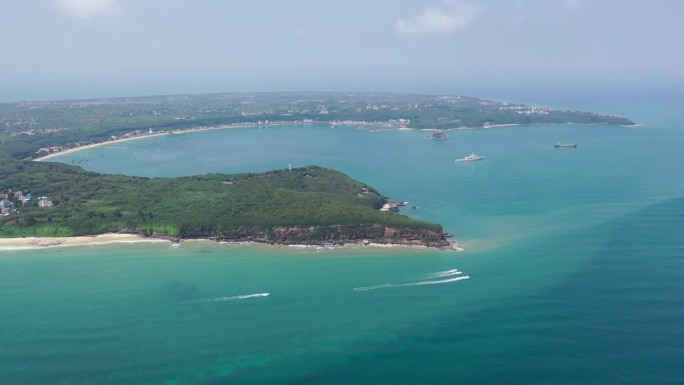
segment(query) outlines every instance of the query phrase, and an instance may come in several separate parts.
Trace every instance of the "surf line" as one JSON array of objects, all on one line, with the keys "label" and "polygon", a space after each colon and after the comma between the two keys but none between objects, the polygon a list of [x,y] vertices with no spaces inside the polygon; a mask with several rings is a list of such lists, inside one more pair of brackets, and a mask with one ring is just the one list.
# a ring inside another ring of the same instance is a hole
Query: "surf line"
[{"label": "surf line", "polygon": [[219,297],[204,299],[200,299],[189,301],[189,303],[201,303],[218,302],[238,300],[247,299],[251,298],[266,297],[272,293],[267,292],[265,293],[260,293],[244,295],[231,296]]},{"label": "surf line", "polygon": [[364,287],[359,287],[352,289],[358,292],[378,289],[385,288],[389,288],[417,286],[429,285],[449,283],[452,282],[469,279],[469,276],[462,276],[458,277],[441,280],[424,281],[409,283],[397,284],[391,283],[378,285],[374,286]]}]

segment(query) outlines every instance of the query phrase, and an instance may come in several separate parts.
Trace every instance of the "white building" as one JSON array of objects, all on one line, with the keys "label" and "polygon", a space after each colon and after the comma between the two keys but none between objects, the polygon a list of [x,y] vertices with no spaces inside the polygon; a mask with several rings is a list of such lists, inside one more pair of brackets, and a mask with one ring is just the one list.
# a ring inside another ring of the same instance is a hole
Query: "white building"
[{"label": "white building", "polygon": [[42,208],[43,207],[49,207],[53,206],[53,202],[50,200],[43,198],[45,199],[40,199],[38,202],[38,206]]}]

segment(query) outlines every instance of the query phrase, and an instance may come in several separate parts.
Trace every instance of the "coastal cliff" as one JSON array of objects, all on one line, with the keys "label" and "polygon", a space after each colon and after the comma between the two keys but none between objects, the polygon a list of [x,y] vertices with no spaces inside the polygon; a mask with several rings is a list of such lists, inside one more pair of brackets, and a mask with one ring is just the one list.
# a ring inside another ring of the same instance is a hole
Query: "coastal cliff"
[{"label": "coastal cliff", "polygon": [[377,224],[372,225],[348,226],[339,225],[329,226],[317,226],[306,228],[290,228],[284,227],[275,229],[272,240],[277,243],[288,244],[338,244],[371,242],[378,243],[406,245],[416,245],[445,248],[453,245],[445,238],[441,232],[419,228],[400,228]]},{"label": "coastal cliff", "polygon": [[[445,249],[453,249],[457,247],[457,243],[441,232],[417,228],[399,228],[378,224],[353,226],[345,225],[298,227],[277,227],[267,232],[261,231],[244,231],[230,235],[210,233],[194,234],[185,234],[181,237],[172,237],[162,233],[154,233],[145,237],[153,239],[163,239],[174,242],[180,242],[186,240],[208,240],[220,242],[249,242],[280,245],[325,246],[366,245],[372,244],[381,245],[424,246]],[[137,231],[129,229],[129,233],[140,235]]]}]

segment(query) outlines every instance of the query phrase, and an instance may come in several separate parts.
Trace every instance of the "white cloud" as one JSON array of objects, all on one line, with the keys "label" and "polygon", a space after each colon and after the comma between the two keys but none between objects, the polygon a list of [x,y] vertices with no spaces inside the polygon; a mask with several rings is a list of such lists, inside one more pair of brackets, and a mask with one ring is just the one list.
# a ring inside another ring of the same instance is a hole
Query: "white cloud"
[{"label": "white cloud", "polygon": [[105,16],[111,16],[118,15],[121,11],[121,9],[115,0],[56,0],[56,6],[66,14],[72,17],[82,19],[88,19]]},{"label": "white cloud", "polygon": [[472,23],[478,15],[482,12],[483,8],[479,5],[462,1],[445,1],[438,7],[431,7],[426,9],[420,14],[414,17],[408,19],[400,18],[395,21],[395,29],[396,33],[406,36],[415,36],[438,35],[448,33],[458,29],[464,28]]},{"label": "white cloud", "polygon": [[563,0],[563,6],[570,9],[575,10],[579,8],[581,3],[581,0]]}]

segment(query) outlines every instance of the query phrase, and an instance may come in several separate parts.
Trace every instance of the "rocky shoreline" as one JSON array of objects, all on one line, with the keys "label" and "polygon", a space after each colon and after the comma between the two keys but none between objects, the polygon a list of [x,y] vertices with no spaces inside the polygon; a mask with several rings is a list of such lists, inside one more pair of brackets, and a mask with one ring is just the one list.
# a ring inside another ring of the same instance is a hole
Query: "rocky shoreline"
[{"label": "rocky shoreline", "polygon": [[[331,248],[354,247],[412,247],[445,250],[461,250],[457,242],[440,234],[439,239],[431,240],[426,238],[425,234],[421,235],[414,231],[391,229],[385,230],[390,237],[382,239],[374,239],[361,237],[355,238],[332,238],[313,241],[306,241],[298,237],[293,237],[293,233],[301,235],[312,229],[303,229],[283,228],[278,239],[268,239],[264,233],[245,234],[236,238],[230,238],[214,236],[180,237],[173,237],[161,234],[154,234],[149,236],[133,233],[110,233],[88,236],[60,237],[34,237],[12,238],[0,238],[0,251],[46,248],[53,247],[99,245],[117,243],[161,242],[168,242],[173,246],[177,246],[186,241],[210,241],[222,244],[286,246],[296,248]],[[397,236],[404,233],[404,237]]]}]

